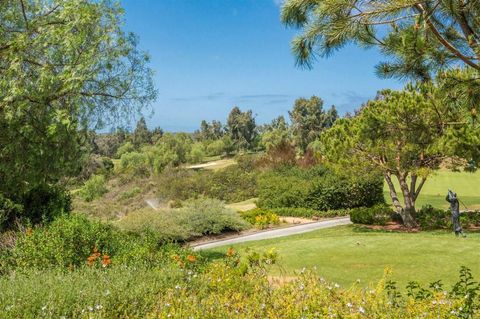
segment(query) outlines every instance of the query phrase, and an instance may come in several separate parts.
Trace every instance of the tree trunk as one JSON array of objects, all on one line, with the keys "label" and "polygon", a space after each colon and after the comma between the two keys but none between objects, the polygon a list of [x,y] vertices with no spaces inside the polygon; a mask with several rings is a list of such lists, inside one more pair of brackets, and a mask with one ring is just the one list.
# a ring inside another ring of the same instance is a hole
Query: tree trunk
[{"label": "tree trunk", "polygon": [[414,217],[415,213],[415,199],[416,201],[415,191],[412,192],[410,191],[406,180],[407,174],[403,173],[399,173],[397,176],[404,199],[405,207],[400,214],[402,218],[404,225],[409,228],[416,226],[416,222]]},{"label": "tree trunk", "polygon": [[403,208],[398,198],[398,196],[391,178],[391,174],[390,173],[386,173],[384,176],[385,179],[389,188],[389,191],[392,202],[398,213],[401,214],[401,212],[403,209]]}]

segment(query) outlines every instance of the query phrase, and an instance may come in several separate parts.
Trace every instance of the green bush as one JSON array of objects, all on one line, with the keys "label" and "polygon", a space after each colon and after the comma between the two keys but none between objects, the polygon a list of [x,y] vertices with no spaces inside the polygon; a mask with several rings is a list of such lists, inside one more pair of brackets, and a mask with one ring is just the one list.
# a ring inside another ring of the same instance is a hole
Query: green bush
[{"label": "green bush", "polygon": [[357,224],[372,225],[384,225],[388,222],[392,220],[392,217],[395,213],[391,208],[385,205],[376,205],[372,207],[364,207],[354,208],[350,210],[350,218],[352,222]]},{"label": "green bush", "polygon": [[41,185],[30,190],[22,196],[21,203],[23,210],[22,219],[24,219],[30,223],[35,224],[43,222],[49,222],[53,220],[58,216],[69,213],[71,210],[71,202],[72,204],[70,193],[62,187],[57,185]]},{"label": "green bush", "polygon": [[275,213],[280,216],[290,217],[311,218],[330,218],[344,216],[348,216],[351,209],[340,209],[336,210],[320,211],[307,208],[289,207],[284,207],[282,208],[272,208],[271,210]]},{"label": "green bush", "polygon": [[149,209],[145,209],[133,212],[123,218],[116,223],[121,229],[138,234],[149,233],[154,236],[157,242],[164,243],[174,241],[180,242],[190,240],[203,235],[215,235],[227,231],[239,231],[248,228],[249,224],[244,221],[238,213],[231,209],[225,207],[224,203],[218,200],[205,198],[199,198],[186,201],[182,203],[182,207],[163,211],[154,211]]},{"label": "green bush", "polygon": [[119,247],[117,234],[111,226],[102,223],[98,221],[92,221],[78,214],[72,215],[59,217],[47,226],[34,228],[23,233],[18,237],[17,242],[11,253],[12,258],[15,268],[33,268],[37,269],[55,267],[81,266],[85,263],[95,246],[100,252],[113,255],[118,251]]},{"label": "green bush", "polygon": [[256,172],[250,170],[247,166],[233,165],[217,171],[211,171],[207,170],[201,171],[197,171],[181,169],[168,169],[158,176],[157,184],[162,186],[158,190],[159,197],[166,200],[185,200],[202,196],[219,199],[229,203],[242,201],[256,197],[257,193]]},{"label": "green bush", "polygon": [[247,221],[251,224],[260,229],[264,229],[269,227],[273,225],[278,225],[280,222],[278,215],[271,211],[258,208],[247,211],[241,212],[241,216]]},{"label": "green bush", "polygon": [[310,168],[304,169],[296,167],[287,167],[263,173],[258,180],[258,203],[259,207],[267,208],[288,207],[308,208],[321,211],[359,207],[364,206],[369,207],[380,203],[384,203],[383,192],[383,180],[379,177],[375,176],[371,177],[368,176],[361,179],[349,178],[337,175],[330,171],[320,166],[315,166]]},{"label": "green bush", "polygon": [[133,187],[133,188],[129,190],[122,193],[120,197],[121,200],[124,200],[132,198],[138,194],[142,193],[141,192],[141,188],[139,187]]},{"label": "green bush", "polygon": [[237,212],[232,209],[225,207],[224,203],[216,199],[200,198],[186,201],[181,208],[175,210],[175,212],[179,217],[179,222],[189,230],[191,236],[212,235],[219,234],[225,231],[239,231],[247,228],[250,226],[241,217]]},{"label": "green bush", "polygon": [[85,182],[84,186],[81,189],[79,193],[80,195],[85,201],[89,202],[102,196],[107,192],[106,181],[105,177],[102,175],[93,175],[89,180]]},{"label": "green bush", "polygon": [[170,242],[174,241],[181,242],[188,240],[191,236],[189,230],[185,226],[180,223],[180,219],[177,213],[170,210],[160,211],[156,211],[149,209],[142,209],[130,213],[115,223],[115,225],[124,230],[136,234],[149,234],[153,236],[157,242],[162,243]]},{"label": "green bush", "polygon": [[17,218],[21,218],[23,211],[23,205],[16,203],[0,194],[0,232],[12,227],[15,219]]},{"label": "green bush", "polygon": [[202,162],[205,156],[205,148],[203,144],[199,142],[193,144],[190,151],[188,155],[188,162],[191,163],[198,163]]},{"label": "green bush", "polygon": [[151,175],[152,169],[149,160],[148,155],[144,152],[129,152],[123,154],[120,158],[120,163],[119,170],[121,173],[125,173],[131,175],[143,177]]},{"label": "green bush", "polygon": [[[441,209],[435,208],[430,205],[424,205],[416,214],[416,219],[421,228],[425,230],[444,229],[453,229],[452,220],[452,216],[450,211]],[[473,211],[475,212],[462,213],[460,216],[460,221],[463,228],[476,227],[480,226],[480,211]]]},{"label": "green bush", "polygon": [[116,158],[121,158],[121,156],[127,153],[130,153],[135,151],[135,149],[134,145],[130,142],[126,142],[118,148],[116,154]]}]

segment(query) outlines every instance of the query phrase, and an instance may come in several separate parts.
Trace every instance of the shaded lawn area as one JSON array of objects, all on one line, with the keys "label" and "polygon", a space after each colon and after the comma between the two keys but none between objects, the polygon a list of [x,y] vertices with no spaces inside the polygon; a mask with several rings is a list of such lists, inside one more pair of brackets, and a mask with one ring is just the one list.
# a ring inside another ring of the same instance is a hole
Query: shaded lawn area
[{"label": "shaded lawn area", "polygon": [[[398,282],[400,288],[404,289],[409,281],[417,281],[422,284],[427,284],[440,279],[449,288],[457,280],[460,266],[467,266],[472,270],[476,279],[480,281],[480,233],[470,233],[467,238],[456,238],[453,234],[445,232],[399,233],[390,233],[366,230],[355,226],[343,226],[286,237],[245,243],[232,246],[244,256],[249,248],[259,252],[275,247],[279,254],[279,262],[270,270],[273,275],[293,276],[304,267],[311,268],[316,267],[316,272],[327,280],[339,283],[343,286],[349,286],[359,278],[361,286],[378,281],[382,276],[385,267],[391,267],[393,271],[392,280]],[[219,247],[205,252],[212,257],[223,255],[229,247]]]},{"label": "shaded lawn area", "polygon": [[[449,188],[457,192],[460,199],[466,204],[469,209],[480,209],[480,172],[471,173],[465,172],[454,172],[442,169],[437,171],[428,178],[417,200],[416,206],[418,210],[424,205],[429,204],[435,207],[447,209],[450,205],[445,201],[445,197]],[[392,203],[389,195],[388,187],[385,183],[384,188],[384,195],[387,202]],[[398,182],[394,177],[395,186],[398,194],[401,198],[403,204],[403,195],[402,197]],[[461,204],[461,210],[466,208]]]}]

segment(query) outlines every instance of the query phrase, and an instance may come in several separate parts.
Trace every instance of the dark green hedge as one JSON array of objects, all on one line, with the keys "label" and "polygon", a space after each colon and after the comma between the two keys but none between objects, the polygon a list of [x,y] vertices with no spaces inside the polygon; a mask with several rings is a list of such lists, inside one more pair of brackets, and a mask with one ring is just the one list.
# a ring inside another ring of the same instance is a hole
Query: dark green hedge
[{"label": "dark green hedge", "polygon": [[292,207],[299,208],[307,208],[319,211],[325,211],[335,209],[342,209],[360,207],[370,207],[376,204],[384,203],[383,190],[383,179],[378,176],[371,176],[359,178],[349,178],[340,176],[322,167],[315,167],[310,169],[292,168],[285,168],[281,170],[269,171],[259,176],[258,183],[258,206],[264,208]]},{"label": "dark green hedge", "polygon": [[355,208],[350,210],[350,218],[352,222],[356,224],[373,225],[385,225],[389,221],[391,221],[395,213],[391,208],[382,204],[367,208],[363,207]]},{"label": "dark green hedge", "polygon": [[[452,225],[451,212],[448,210],[444,210],[435,208],[429,205],[425,205],[419,210],[416,215],[416,219],[421,228],[426,230],[441,229],[452,229]],[[462,213],[460,217],[460,221],[463,228],[468,228],[472,226],[476,227],[480,227],[480,211],[473,211],[475,212]]]},{"label": "dark green hedge", "polygon": [[273,208],[270,210],[279,216],[290,217],[313,218],[317,217],[320,218],[329,218],[343,216],[349,216],[349,209],[344,209],[324,211],[320,211],[312,209],[306,208],[283,207],[281,208]]}]

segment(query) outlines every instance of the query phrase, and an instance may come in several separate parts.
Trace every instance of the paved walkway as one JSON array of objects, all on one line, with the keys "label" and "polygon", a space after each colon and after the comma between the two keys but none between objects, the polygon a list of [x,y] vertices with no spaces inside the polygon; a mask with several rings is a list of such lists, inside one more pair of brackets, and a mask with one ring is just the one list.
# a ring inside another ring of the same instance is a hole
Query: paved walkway
[{"label": "paved walkway", "polygon": [[352,224],[348,216],[343,218],[338,218],[330,220],[315,222],[284,228],[269,230],[247,235],[238,237],[214,241],[201,244],[191,247],[195,250],[207,249],[221,246],[240,243],[249,241],[253,241],[281,237],[313,231],[319,229],[328,228],[343,225]]}]

